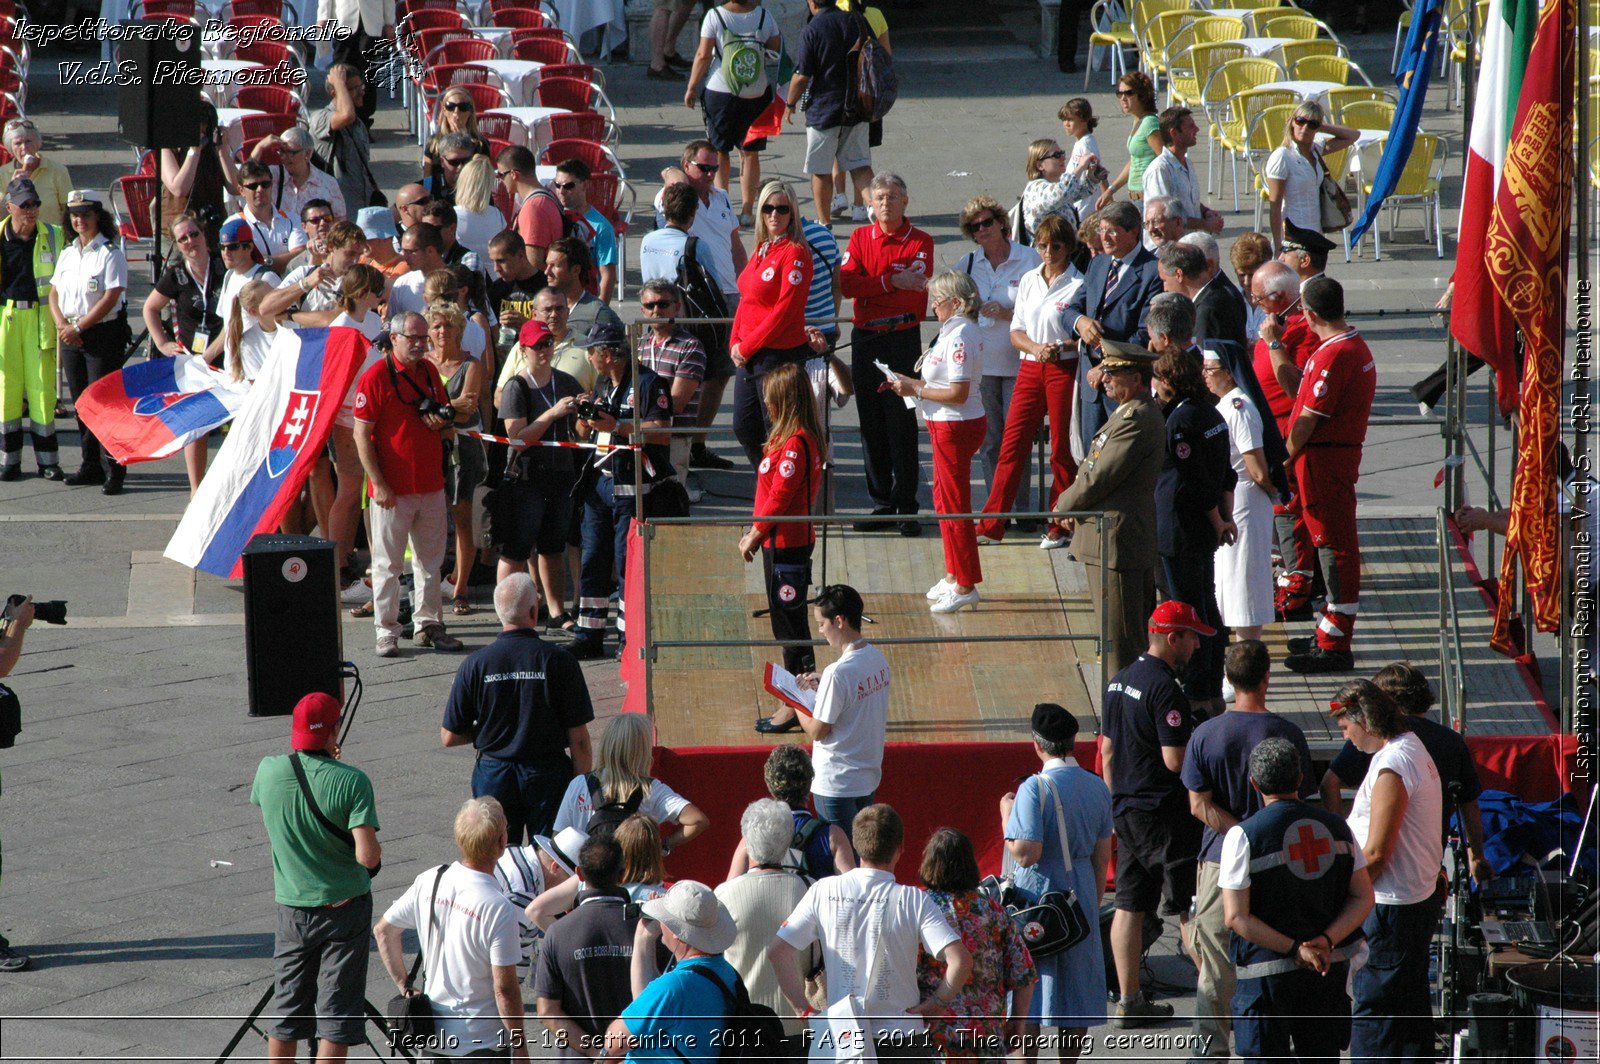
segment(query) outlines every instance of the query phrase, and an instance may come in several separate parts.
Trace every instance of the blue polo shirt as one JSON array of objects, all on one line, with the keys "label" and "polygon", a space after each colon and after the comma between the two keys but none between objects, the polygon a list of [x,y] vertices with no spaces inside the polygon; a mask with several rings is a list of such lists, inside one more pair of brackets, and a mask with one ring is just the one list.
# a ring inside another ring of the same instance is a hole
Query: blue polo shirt
[{"label": "blue polo shirt", "polygon": [[[1264,740],[1273,737],[1288,739],[1298,750],[1302,775],[1300,795],[1306,798],[1318,792],[1310,752],[1302,730],[1290,720],[1272,712],[1242,712],[1231,710],[1196,726],[1187,746],[1180,779],[1190,792],[1210,792],[1212,800],[1241,822],[1265,807],[1260,795],[1250,783],[1248,762],[1252,750]],[[1223,835],[1208,825],[1204,826],[1199,860],[1220,863]]]},{"label": "blue polo shirt", "polygon": [[1130,809],[1152,811],[1180,800],[1187,811],[1187,792],[1178,774],[1166,768],[1160,748],[1166,746],[1186,747],[1192,729],[1190,703],[1178,684],[1175,672],[1161,659],[1146,653],[1124,668],[1108,683],[1103,703],[1104,733],[1111,742],[1113,811],[1118,814]]},{"label": "blue polo shirt", "polygon": [[726,1018],[731,1000],[709,980],[689,969],[704,966],[731,990],[739,976],[722,955],[696,957],[683,960],[651,982],[620,1014],[629,1033],[641,1041],[625,1058],[631,1064],[640,1064],[644,1061],[671,1061],[675,1064],[714,1064],[722,1058],[721,1037],[727,1030]]},{"label": "blue polo shirt", "polygon": [[453,733],[472,736],[475,748],[484,756],[526,764],[540,764],[562,760],[567,750],[569,729],[588,724],[595,717],[588,689],[578,661],[565,649],[543,641],[534,630],[521,628],[502,632],[492,643],[472,653],[460,666],[451,689],[442,726]]}]

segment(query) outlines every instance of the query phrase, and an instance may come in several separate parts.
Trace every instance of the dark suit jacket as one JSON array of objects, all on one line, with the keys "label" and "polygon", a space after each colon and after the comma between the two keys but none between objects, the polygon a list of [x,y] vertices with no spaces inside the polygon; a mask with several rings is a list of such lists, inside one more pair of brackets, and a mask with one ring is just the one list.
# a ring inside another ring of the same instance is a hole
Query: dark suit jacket
[{"label": "dark suit jacket", "polygon": [[1220,271],[1202,290],[1194,300],[1196,315],[1195,338],[1202,340],[1221,340],[1236,344],[1248,352],[1253,347],[1245,333],[1246,309],[1242,294],[1224,271]]},{"label": "dark suit jacket", "polygon": [[[1073,330],[1079,317],[1086,316],[1099,322],[1104,336],[1115,341],[1145,344],[1149,341],[1144,326],[1150,300],[1163,290],[1156,256],[1140,244],[1127,268],[1122,271],[1114,288],[1107,293],[1106,283],[1112,261],[1108,255],[1097,255],[1090,262],[1084,281],[1065,312],[1065,324],[1069,332]],[[1087,373],[1102,357],[1098,350],[1081,351],[1078,363],[1079,433],[1082,452],[1088,455],[1093,440],[1115,405],[1087,385]]]}]

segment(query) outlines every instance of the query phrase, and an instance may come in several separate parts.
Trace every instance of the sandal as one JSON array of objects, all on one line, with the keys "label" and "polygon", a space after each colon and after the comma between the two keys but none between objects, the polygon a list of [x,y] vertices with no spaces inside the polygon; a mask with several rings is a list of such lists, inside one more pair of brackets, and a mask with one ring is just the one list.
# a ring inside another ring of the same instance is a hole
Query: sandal
[{"label": "sandal", "polygon": [[558,630],[570,633],[576,631],[577,626],[575,620],[570,614],[565,612],[549,618],[544,622],[545,631],[553,631]]},{"label": "sandal", "polygon": [[458,596],[453,599],[453,606],[452,611],[454,615],[461,616],[471,615],[474,611],[467,597],[462,596]]},{"label": "sandal", "polygon": [[354,618],[371,618],[374,614],[374,602],[370,600],[367,602],[353,608],[349,611],[350,616]]}]

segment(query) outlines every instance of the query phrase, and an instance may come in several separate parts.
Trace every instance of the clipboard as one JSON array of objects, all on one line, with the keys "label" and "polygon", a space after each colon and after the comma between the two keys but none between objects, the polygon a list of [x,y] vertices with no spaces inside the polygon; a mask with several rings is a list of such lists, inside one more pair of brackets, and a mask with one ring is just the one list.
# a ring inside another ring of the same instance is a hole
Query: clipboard
[{"label": "clipboard", "polygon": [[764,669],[763,682],[766,691],[798,712],[809,716],[813,715],[816,698],[816,691],[799,687],[795,675],[775,663],[767,662]]}]

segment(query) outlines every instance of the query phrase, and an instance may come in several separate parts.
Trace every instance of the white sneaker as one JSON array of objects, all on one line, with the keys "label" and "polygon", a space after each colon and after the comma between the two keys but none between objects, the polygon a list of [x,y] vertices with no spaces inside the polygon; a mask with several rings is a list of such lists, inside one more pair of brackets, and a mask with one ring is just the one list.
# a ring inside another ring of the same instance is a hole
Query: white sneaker
[{"label": "white sneaker", "polygon": [[[441,597],[445,599],[452,599],[455,595],[455,588],[453,583],[447,579],[441,579],[440,586]],[[413,605],[415,606],[416,599],[413,595]]]},{"label": "white sneaker", "polygon": [[934,585],[927,591],[926,596],[927,600],[932,601],[936,601],[943,597],[947,592],[953,589],[955,585],[947,578],[942,578],[939,582]]},{"label": "white sneaker", "polygon": [[1225,676],[1222,681],[1221,691],[1223,702],[1230,704],[1234,701],[1236,692],[1234,687]]},{"label": "white sneaker", "polygon": [[397,637],[387,634],[378,637],[375,650],[375,655],[380,658],[394,658],[399,656],[399,647]]},{"label": "white sneaker", "polygon": [[975,611],[980,600],[979,591],[975,588],[967,594],[957,593],[953,587],[930,607],[930,612],[937,614],[947,614],[959,612],[961,609],[970,607]]},{"label": "white sneaker", "polygon": [[830,207],[831,213],[835,216],[842,216],[849,210],[849,202],[847,197],[843,192],[834,194]]},{"label": "white sneaker", "polygon": [[1039,544],[1039,549],[1046,550],[1062,549],[1070,546],[1071,537],[1063,532],[1053,536],[1047,532],[1043,535]]},{"label": "white sneaker", "polygon": [[341,592],[340,598],[342,603],[346,605],[359,606],[371,601],[373,597],[373,590],[368,579],[364,578],[355,581]]},{"label": "white sneaker", "polygon": [[869,222],[871,218],[868,208],[865,206],[856,206],[851,209],[851,215],[852,221],[863,224]]}]

